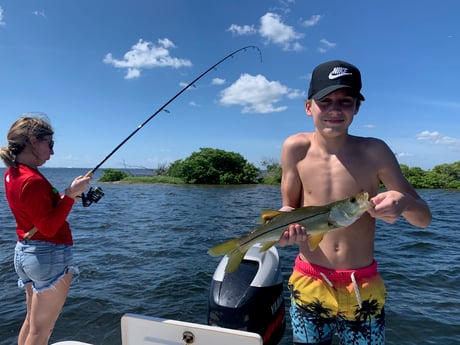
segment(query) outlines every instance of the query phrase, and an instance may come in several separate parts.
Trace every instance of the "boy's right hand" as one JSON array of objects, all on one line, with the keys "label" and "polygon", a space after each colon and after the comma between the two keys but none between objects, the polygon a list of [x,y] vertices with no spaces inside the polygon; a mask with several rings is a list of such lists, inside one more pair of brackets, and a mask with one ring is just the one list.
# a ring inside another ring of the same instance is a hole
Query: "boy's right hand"
[{"label": "boy's right hand", "polygon": [[278,242],[278,244],[282,247],[289,245],[298,244],[307,240],[307,231],[304,226],[303,226],[299,224],[290,224],[286,230],[283,233],[280,238]]}]

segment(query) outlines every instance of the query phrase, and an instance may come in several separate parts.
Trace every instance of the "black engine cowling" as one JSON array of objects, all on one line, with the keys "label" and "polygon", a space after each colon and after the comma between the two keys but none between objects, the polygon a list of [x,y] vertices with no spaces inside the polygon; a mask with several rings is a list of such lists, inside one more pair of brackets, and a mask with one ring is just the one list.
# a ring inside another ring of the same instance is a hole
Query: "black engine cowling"
[{"label": "black engine cowling", "polygon": [[260,245],[255,245],[249,249],[237,270],[233,273],[225,273],[225,267],[227,263],[226,255],[220,262],[214,273],[210,288],[208,310],[208,321],[209,325],[253,332],[261,335],[264,345],[276,345],[280,340],[286,327],[285,308],[283,293],[283,281],[278,253],[275,247],[271,247],[268,251],[260,253]]}]

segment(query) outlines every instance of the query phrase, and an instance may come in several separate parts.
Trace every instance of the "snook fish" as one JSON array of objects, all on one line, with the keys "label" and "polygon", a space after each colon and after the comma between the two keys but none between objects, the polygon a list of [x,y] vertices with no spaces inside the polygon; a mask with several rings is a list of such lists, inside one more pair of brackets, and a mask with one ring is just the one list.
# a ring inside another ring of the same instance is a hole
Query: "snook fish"
[{"label": "snook fish", "polygon": [[289,224],[298,223],[305,227],[307,231],[309,248],[312,251],[316,249],[326,232],[351,225],[373,206],[372,202],[368,201],[368,192],[362,192],[350,197],[322,206],[309,206],[298,208],[288,212],[273,210],[263,210],[261,218],[261,225],[257,227],[251,232],[241,237],[233,239],[215,246],[208,250],[208,254],[213,256],[228,255],[228,262],[225,271],[229,273],[236,271],[248,249],[257,243],[261,243],[262,245],[260,252],[266,251],[278,241]]}]

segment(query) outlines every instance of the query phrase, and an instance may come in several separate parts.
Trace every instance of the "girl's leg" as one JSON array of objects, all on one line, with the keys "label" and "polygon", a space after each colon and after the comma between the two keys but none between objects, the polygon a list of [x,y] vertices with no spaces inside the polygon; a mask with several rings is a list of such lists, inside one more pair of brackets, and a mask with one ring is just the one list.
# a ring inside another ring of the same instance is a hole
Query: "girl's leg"
[{"label": "girl's leg", "polygon": [[33,293],[32,286],[30,283],[25,286],[26,304],[27,308],[26,315],[25,319],[19,333],[18,338],[18,345],[24,345],[26,339],[29,332],[30,322],[30,314],[32,297]]},{"label": "girl's leg", "polygon": [[28,329],[28,333],[24,343],[17,343],[20,345],[47,345],[57,319],[62,309],[68,294],[72,278],[72,273],[67,273],[52,287],[38,293],[33,293],[31,298],[30,309],[28,308]]}]

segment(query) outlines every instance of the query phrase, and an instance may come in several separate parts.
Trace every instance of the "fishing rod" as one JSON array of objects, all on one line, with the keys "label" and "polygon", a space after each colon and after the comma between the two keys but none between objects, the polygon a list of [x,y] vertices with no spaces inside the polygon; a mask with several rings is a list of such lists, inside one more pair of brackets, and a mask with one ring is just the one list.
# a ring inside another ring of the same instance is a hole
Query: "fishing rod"
[{"label": "fishing rod", "polygon": [[[209,72],[228,59],[233,57],[241,51],[246,51],[249,49],[257,49],[262,63],[262,54],[259,48],[253,45],[249,45],[236,50],[232,52],[207,69],[183,88],[156,111],[151,115],[121,142],[98,164],[84,176],[91,176],[116,152],[131,138],[159,113],[165,109],[171,103],[184,92]],[[81,196],[84,208],[90,206],[94,202],[98,202],[104,194],[101,188],[97,187],[93,189],[91,186],[86,195],[83,192]]]}]

